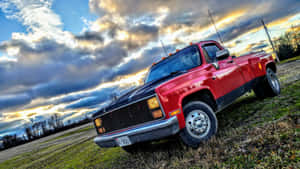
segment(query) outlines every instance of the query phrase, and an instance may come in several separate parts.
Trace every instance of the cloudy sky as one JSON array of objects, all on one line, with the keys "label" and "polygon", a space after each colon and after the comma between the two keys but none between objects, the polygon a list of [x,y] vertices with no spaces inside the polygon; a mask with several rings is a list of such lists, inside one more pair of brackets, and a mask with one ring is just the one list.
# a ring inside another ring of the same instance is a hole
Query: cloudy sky
[{"label": "cloudy sky", "polygon": [[63,116],[65,121],[79,119],[87,113],[91,113],[104,106],[113,93],[118,93],[132,86],[139,85],[149,66],[164,55],[160,41],[163,41],[169,53],[192,42],[208,39],[218,40],[208,15],[208,8],[212,13],[217,27],[224,41],[224,46],[228,47],[234,54],[240,54],[251,50],[260,49],[270,51],[265,35],[259,20],[264,19],[270,30],[272,37],[276,38],[291,27],[300,25],[300,0],[212,0],[208,1],[200,0],[74,0],[0,0],[0,136],[2,135],[21,131],[23,126],[29,124],[30,120],[37,121],[46,119],[54,113],[58,113]]}]

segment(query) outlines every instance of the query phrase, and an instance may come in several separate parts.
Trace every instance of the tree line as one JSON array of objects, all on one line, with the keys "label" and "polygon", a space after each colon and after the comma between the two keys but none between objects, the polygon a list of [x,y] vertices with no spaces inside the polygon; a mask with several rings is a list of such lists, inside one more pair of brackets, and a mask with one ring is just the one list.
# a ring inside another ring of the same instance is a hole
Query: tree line
[{"label": "tree line", "polygon": [[62,120],[62,119],[59,114],[55,113],[55,114],[51,116],[48,120],[46,120],[35,122],[31,118],[31,124],[27,125],[24,130],[24,133],[22,137],[18,137],[16,134],[8,135],[3,136],[2,141],[2,147],[0,147],[0,150],[5,149],[19,145],[50,135],[61,131],[76,127],[80,125],[85,124],[91,121],[88,117],[85,117],[84,119],[77,122],[72,123],[69,119],[65,125]]},{"label": "tree line", "polygon": [[294,28],[292,27],[289,31],[285,32],[285,34],[281,36],[276,40],[275,41],[276,51],[280,60],[283,60],[298,56],[300,56],[300,27]]}]

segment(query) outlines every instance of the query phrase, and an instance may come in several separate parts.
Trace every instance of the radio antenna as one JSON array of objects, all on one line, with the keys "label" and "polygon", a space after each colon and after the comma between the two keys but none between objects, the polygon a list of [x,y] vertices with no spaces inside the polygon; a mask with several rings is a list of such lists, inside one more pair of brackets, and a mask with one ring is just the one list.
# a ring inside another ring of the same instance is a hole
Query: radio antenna
[{"label": "radio antenna", "polygon": [[160,40],[162,47],[166,55],[167,58],[168,56],[168,54],[166,49],[162,40]]},{"label": "radio antenna", "polygon": [[222,38],[217,28],[214,20],[212,14],[210,10],[208,8],[208,14],[214,27],[219,40],[222,44],[223,45],[224,45],[223,42]]}]

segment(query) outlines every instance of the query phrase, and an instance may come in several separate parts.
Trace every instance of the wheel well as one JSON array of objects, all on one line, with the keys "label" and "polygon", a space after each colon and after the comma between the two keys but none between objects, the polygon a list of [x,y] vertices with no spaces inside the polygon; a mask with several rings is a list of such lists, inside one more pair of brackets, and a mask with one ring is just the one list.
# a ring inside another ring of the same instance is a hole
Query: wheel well
[{"label": "wheel well", "polygon": [[273,62],[269,63],[266,65],[266,68],[270,68],[271,69],[276,73],[277,69],[275,63]]},{"label": "wheel well", "polygon": [[182,107],[183,107],[188,103],[191,101],[201,101],[207,103],[215,112],[217,109],[217,105],[212,94],[208,89],[203,89],[205,90],[201,90],[191,94],[185,97],[182,101]]}]

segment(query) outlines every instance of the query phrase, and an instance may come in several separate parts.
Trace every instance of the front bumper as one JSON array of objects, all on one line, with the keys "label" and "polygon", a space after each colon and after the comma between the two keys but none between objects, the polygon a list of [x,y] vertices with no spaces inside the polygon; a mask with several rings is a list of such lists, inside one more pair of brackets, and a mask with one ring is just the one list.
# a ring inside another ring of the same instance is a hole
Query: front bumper
[{"label": "front bumper", "polygon": [[101,147],[114,147],[118,146],[115,140],[116,139],[123,136],[127,136],[129,137],[132,144],[134,144],[140,142],[149,141],[163,138],[169,136],[173,135],[179,132],[179,128],[178,121],[176,116],[175,116],[168,119],[156,121],[154,122],[128,129],[128,130],[116,133],[110,134],[110,133],[98,136],[94,138],[94,142]]}]

